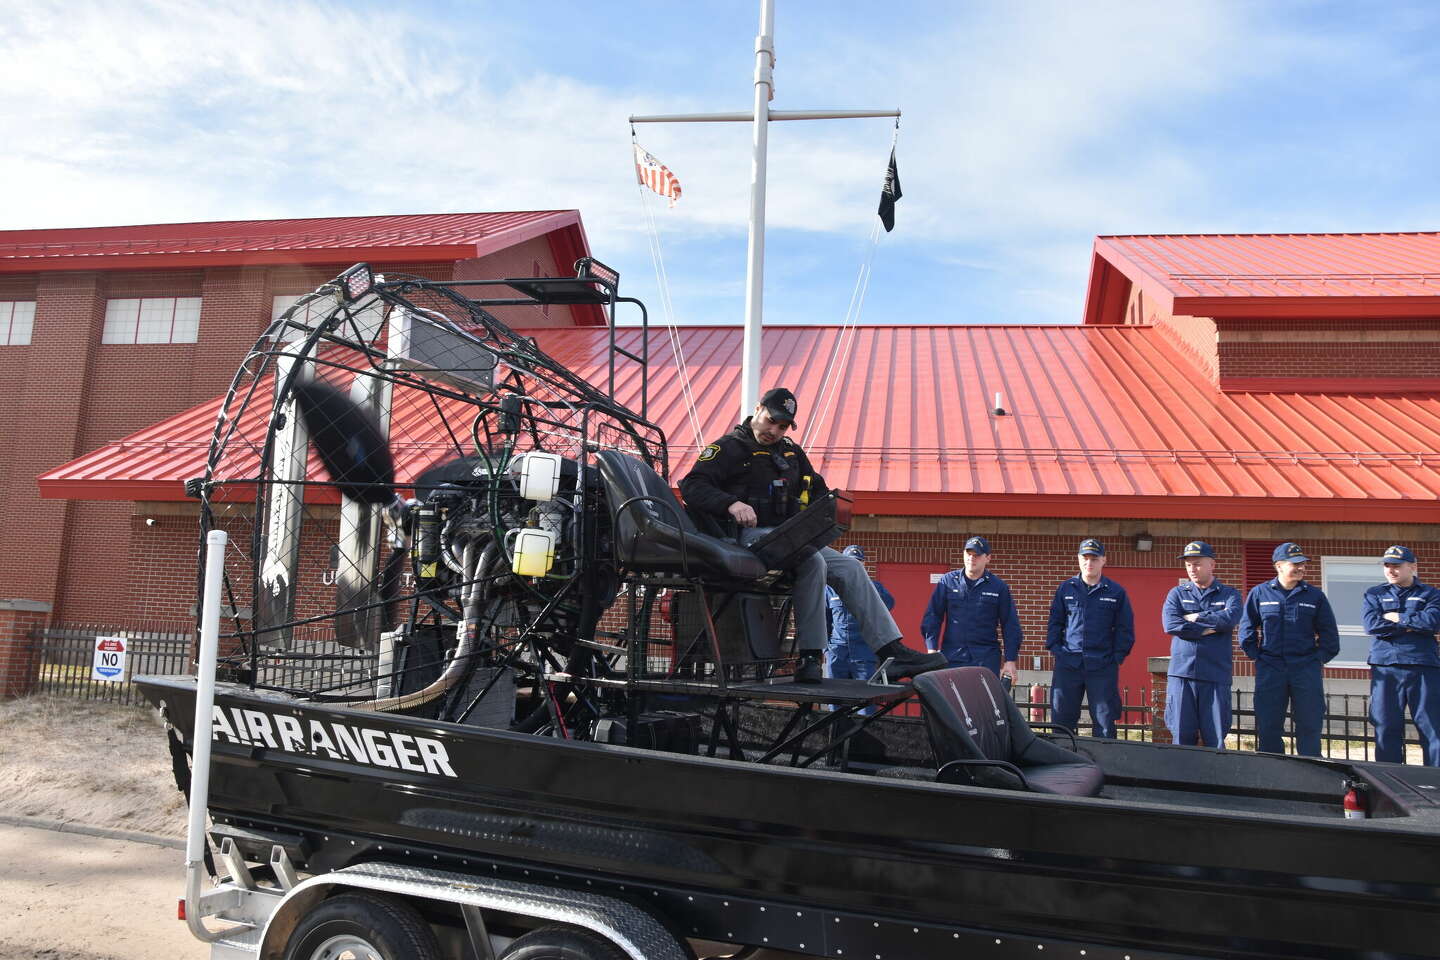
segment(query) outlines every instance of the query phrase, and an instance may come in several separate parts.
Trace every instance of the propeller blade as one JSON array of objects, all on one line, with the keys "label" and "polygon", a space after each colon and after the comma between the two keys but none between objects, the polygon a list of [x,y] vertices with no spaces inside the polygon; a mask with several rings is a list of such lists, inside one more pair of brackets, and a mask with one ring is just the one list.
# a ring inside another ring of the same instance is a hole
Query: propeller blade
[{"label": "propeller blade", "polygon": [[360,502],[384,504],[394,500],[394,465],[387,441],[374,415],[344,393],[320,380],[294,384],[293,391],[297,406],[304,420],[312,443],[328,474],[345,496]]}]

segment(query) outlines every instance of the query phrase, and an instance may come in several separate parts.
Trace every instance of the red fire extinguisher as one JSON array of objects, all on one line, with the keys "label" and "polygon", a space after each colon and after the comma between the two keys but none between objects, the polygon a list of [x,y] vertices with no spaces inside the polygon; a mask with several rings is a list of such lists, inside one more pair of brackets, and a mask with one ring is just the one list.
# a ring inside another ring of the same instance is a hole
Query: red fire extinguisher
[{"label": "red fire extinguisher", "polygon": [[[1037,683],[1033,683],[1030,688],[1029,700],[1031,704],[1044,704],[1046,699],[1045,694],[1045,688],[1041,685]],[[1041,708],[1032,706],[1029,712],[1029,719],[1033,722],[1043,722],[1045,719],[1045,711]]]},{"label": "red fire extinguisher", "polygon": [[1344,815],[1346,819],[1364,819],[1368,817],[1368,784],[1362,781],[1351,779],[1346,779],[1343,785],[1346,791],[1343,798]]}]

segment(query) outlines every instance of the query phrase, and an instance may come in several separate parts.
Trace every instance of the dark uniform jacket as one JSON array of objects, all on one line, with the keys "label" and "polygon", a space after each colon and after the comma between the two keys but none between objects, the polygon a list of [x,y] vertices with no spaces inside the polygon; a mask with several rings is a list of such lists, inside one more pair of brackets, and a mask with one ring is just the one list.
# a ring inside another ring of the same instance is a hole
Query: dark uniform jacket
[{"label": "dark uniform jacket", "polygon": [[1095,587],[1089,587],[1079,575],[1061,583],[1052,602],[1047,628],[1046,646],[1053,654],[1058,668],[1097,670],[1122,663],[1134,644],[1133,611],[1125,591],[1119,584],[1103,576]]},{"label": "dark uniform jacket", "polygon": [[[858,620],[845,606],[843,601],[835,590],[827,586],[826,597],[830,622],[830,643],[850,645],[854,650],[869,649],[864,640]],[[871,582],[887,610],[893,610],[895,603],[894,597],[881,582],[872,578]]]},{"label": "dark uniform jacket", "polygon": [[[1440,666],[1440,653],[1437,649],[1436,634],[1440,629],[1440,590],[1416,580],[1409,589],[1387,583],[1369,588],[1363,597],[1363,618],[1366,631],[1372,638],[1368,660],[1369,664],[1382,666],[1403,665]],[[1399,622],[1386,621],[1384,614],[1392,612],[1399,614]]]},{"label": "dark uniform jacket", "polygon": [[1311,662],[1327,663],[1339,653],[1340,644],[1336,619],[1328,600],[1321,590],[1303,581],[1287,593],[1276,578],[1254,587],[1247,596],[1239,633],[1242,649],[1251,659],[1272,664]]},{"label": "dark uniform jacket", "polygon": [[[1242,602],[1238,591],[1216,579],[1204,590],[1188,581],[1171,589],[1162,608],[1162,627],[1172,638],[1169,675],[1212,683],[1230,683],[1233,672],[1233,633],[1242,616]],[[1200,614],[1194,622],[1184,619],[1187,614]],[[1214,633],[1205,635],[1207,629],[1214,629]]]},{"label": "dark uniform jacket", "polygon": [[750,427],[751,419],[747,418],[730,433],[703,449],[693,469],[680,483],[680,491],[687,506],[723,520],[729,519],[728,509],[734,502],[745,501],[756,511],[759,527],[773,527],[802,510],[802,493],[808,489],[808,499],[812,501],[829,492],[823,479],[815,470],[800,446],[787,437],[768,447],[757,442]]},{"label": "dark uniform jacket", "polygon": [[921,633],[927,648],[949,652],[962,645],[970,648],[978,656],[997,649],[997,625],[1004,635],[1003,661],[1016,661],[1023,634],[1010,589],[1004,581],[988,571],[973,583],[966,578],[963,568],[946,573],[936,585],[921,624]]}]

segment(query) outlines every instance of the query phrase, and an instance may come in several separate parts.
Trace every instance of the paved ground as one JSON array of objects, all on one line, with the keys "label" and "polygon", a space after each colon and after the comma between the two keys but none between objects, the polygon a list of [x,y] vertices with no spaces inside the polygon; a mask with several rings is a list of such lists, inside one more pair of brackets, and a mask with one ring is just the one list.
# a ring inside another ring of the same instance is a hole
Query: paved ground
[{"label": "paved ground", "polygon": [[199,960],[208,956],[208,948],[190,935],[185,924],[176,919],[176,899],[184,893],[183,850],[151,844],[0,823],[0,925],[0,960]]}]

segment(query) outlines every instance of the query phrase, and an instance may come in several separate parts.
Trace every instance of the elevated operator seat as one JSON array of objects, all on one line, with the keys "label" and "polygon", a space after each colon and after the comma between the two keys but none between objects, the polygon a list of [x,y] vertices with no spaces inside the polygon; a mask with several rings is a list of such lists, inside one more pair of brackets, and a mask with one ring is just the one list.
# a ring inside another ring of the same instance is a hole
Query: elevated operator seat
[{"label": "elevated operator seat", "polygon": [[607,450],[595,454],[599,472],[606,486],[616,542],[616,558],[622,565],[641,573],[680,575],[712,583],[749,584],[768,576],[766,566],[755,553],[734,543],[700,532],[672,492],[667,482],[643,461],[617,451]]},{"label": "elevated operator seat", "polygon": [[937,777],[939,781],[1074,796],[1097,796],[1103,785],[1103,773],[1094,761],[1040,738],[1033,732],[995,674],[983,667],[959,667],[922,674],[912,681],[921,700],[925,722],[940,771]]}]

